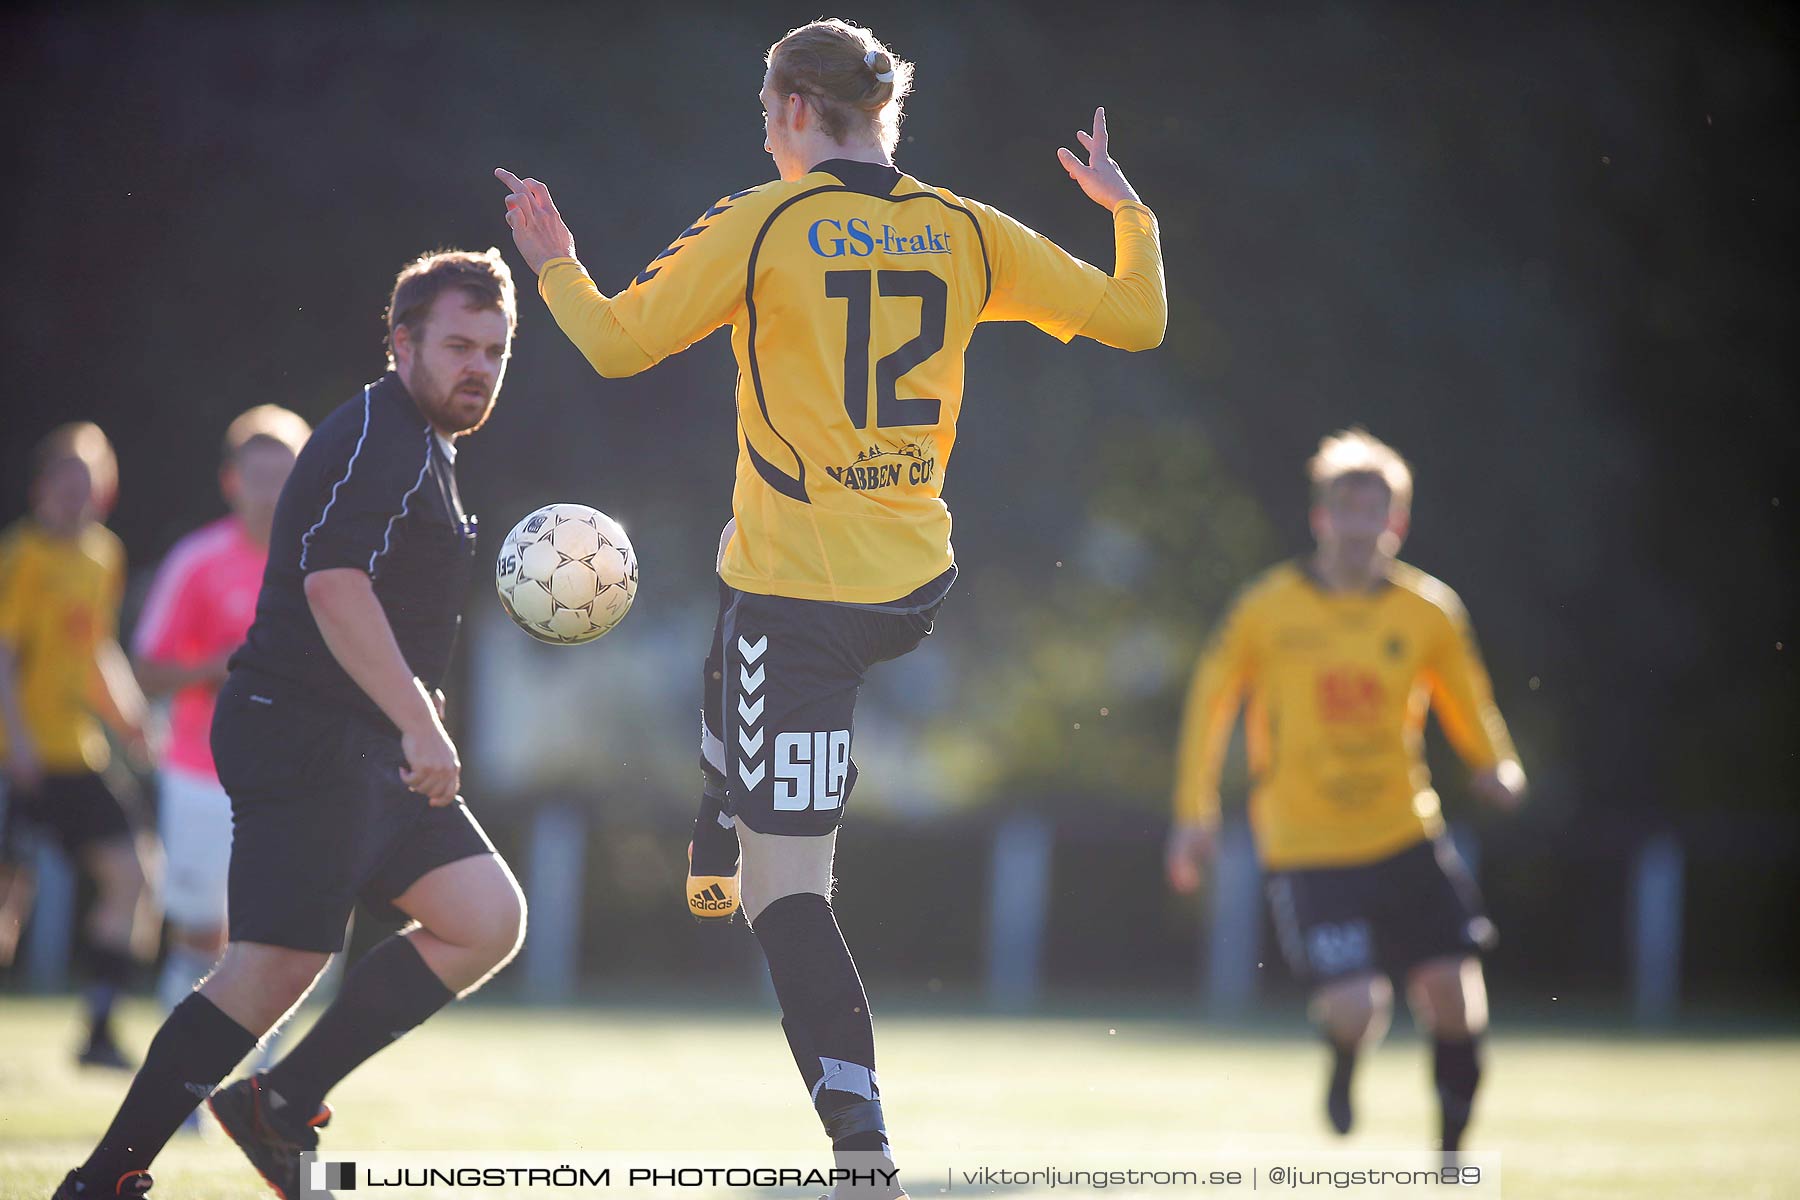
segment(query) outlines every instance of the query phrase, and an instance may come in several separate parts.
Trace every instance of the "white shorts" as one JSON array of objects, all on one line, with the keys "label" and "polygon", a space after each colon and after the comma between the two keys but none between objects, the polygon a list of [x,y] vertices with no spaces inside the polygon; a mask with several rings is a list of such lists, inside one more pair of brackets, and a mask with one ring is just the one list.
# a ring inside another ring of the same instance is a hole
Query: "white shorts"
[{"label": "white shorts", "polygon": [[176,768],[160,770],[159,830],[166,856],[163,903],[164,912],[171,922],[194,929],[226,925],[227,887],[233,828],[230,800],[218,781]]}]

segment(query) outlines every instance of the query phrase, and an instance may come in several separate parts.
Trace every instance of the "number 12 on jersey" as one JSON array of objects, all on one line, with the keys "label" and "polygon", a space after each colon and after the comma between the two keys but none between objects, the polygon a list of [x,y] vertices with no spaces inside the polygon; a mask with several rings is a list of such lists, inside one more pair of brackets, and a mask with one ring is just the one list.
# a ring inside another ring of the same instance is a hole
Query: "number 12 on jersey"
[{"label": "number 12 on jersey", "polygon": [[[942,401],[932,398],[901,399],[897,395],[897,381],[944,347],[948,286],[942,278],[928,270],[864,270],[834,270],[824,274],[826,297],[847,300],[844,403],[853,427],[871,429],[938,424]],[[869,366],[872,309],[877,291],[881,297],[917,297],[920,301],[920,326],[918,334],[875,363],[873,423],[870,419]]]}]

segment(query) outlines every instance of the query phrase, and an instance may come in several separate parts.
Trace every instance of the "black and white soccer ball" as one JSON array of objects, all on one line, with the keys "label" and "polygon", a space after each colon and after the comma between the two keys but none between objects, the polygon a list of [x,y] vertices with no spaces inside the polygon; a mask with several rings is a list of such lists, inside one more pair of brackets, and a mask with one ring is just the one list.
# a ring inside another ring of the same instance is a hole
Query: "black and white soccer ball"
[{"label": "black and white soccer ball", "polygon": [[622,527],[609,516],[582,504],[558,503],[539,508],[519,522],[503,542],[496,565],[496,585],[503,609],[529,635],[546,642],[568,645],[590,642],[611,630],[624,618],[635,597],[639,573],[635,553]]}]

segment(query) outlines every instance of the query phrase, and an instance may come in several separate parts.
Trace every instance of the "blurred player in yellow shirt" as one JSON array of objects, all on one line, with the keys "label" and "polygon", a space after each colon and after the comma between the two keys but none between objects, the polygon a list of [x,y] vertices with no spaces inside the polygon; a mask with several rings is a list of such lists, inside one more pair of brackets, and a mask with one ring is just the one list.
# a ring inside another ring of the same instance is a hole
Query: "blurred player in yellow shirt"
[{"label": "blurred player in yellow shirt", "polygon": [[1516,808],[1526,784],[1460,601],[1447,586],[1394,558],[1407,531],[1412,494],[1411,469],[1393,449],[1357,428],[1324,439],[1312,462],[1314,555],[1273,568],[1246,587],[1216,633],[1193,678],[1181,736],[1166,870],[1176,892],[1194,892],[1219,826],[1219,771],[1240,704],[1247,702],[1246,739],[1253,779],[1250,819],[1284,956],[1314,991],[1311,1011],[1334,1050],[1327,1114],[1340,1134],[1351,1127],[1350,1083],[1358,1051],[1383,1037],[1392,1013],[1392,979],[1403,980],[1414,1014],[1432,1035],[1443,1150],[1458,1150],[1480,1077],[1479,1041],[1487,1023],[1485,985],[1477,956],[1494,938],[1476,887],[1448,839],[1421,750],[1428,707],[1473,773],[1476,792],[1502,810]]},{"label": "blurred player in yellow shirt", "polygon": [[145,701],[115,635],[124,579],[124,552],[117,538],[100,523],[117,493],[117,466],[112,446],[98,426],[81,421],[55,429],[37,448],[29,515],[0,535],[0,758],[6,781],[4,822],[0,829],[0,964],[11,961],[31,892],[26,853],[32,838],[55,837],[71,860],[94,879],[98,893],[85,924],[85,951],[93,982],[88,990],[89,1032],[80,1060],[92,1065],[127,1066],[109,1024],[113,999],[128,981],[134,962],[151,956],[157,931],[146,883],[154,849],[133,799],[116,794],[102,774],[110,760],[102,721],[140,758],[145,757]]}]

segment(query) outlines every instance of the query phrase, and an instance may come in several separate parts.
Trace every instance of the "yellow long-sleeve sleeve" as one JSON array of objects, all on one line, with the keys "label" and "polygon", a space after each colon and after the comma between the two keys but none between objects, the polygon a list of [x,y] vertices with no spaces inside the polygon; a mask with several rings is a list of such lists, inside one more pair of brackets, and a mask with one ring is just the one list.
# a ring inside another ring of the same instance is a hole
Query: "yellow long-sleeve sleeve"
[{"label": "yellow long-sleeve sleeve", "polygon": [[719,199],[688,226],[622,290],[610,298],[602,293],[582,265],[573,258],[554,258],[545,263],[539,274],[539,291],[560,327],[600,375],[615,378],[639,373],[742,317],[747,302],[743,268],[771,205],[763,189],[753,188]]},{"label": "yellow long-sleeve sleeve", "polygon": [[1153,348],[1160,344],[1167,330],[1167,304],[1158,226],[1154,213],[1141,203],[1127,202],[1114,209],[1115,269],[1094,311],[1079,331],[1081,335],[1113,347],[1134,351]]},{"label": "yellow long-sleeve sleeve", "polygon": [[1000,210],[972,201],[964,201],[979,220],[992,266],[992,287],[980,321],[1026,321],[1066,343],[1080,334],[1122,350],[1143,350],[1159,345],[1166,327],[1167,310],[1158,229],[1154,214],[1140,203],[1124,202],[1114,212],[1115,272],[1112,276],[1067,252],[1062,247]]},{"label": "yellow long-sleeve sleeve", "polygon": [[615,313],[613,299],[604,295],[577,259],[564,257],[548,260],[539,272],[538,289],[559,327],[602,377],[625,378],[650,368],[656,361],[630,337]]},{"label": "yellow long-sleeve sleeve", "polygon": [[1219,781],[1232,729],[1253,668],[1252,641],[1247,630],[1247,615],[1235,608],[1200,659],[1188,692],[1178,745],[1173,804],[1174,820],[1179,824],[1217,824],[1220,810]]},{"label": "yellow long-sleeve sleeve", "polygon": [[1517,761],[1517,753],[1492,693],[1491,681],[1473,637],[1473,632],[1459,602],[1448,605],[1444,626],[1427,666],[1427,677],[1431,685],[1434,711],[1449,741],[1472,771],[1488,770],[1503,761]]}]

